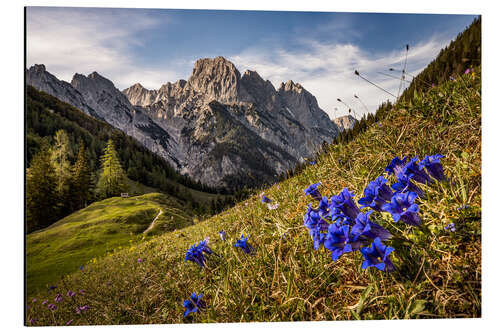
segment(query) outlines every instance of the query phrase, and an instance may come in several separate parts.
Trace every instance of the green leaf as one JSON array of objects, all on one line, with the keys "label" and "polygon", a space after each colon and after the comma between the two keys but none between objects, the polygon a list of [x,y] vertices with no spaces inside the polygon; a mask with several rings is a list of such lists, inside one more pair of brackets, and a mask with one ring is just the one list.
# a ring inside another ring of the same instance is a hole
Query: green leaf
[{"label": "green leaf", "polygon": [[415,300],[411,305],[408,312],[409,316],[413,316],[418,314],[424,311],[426,301],[424,300]]}]

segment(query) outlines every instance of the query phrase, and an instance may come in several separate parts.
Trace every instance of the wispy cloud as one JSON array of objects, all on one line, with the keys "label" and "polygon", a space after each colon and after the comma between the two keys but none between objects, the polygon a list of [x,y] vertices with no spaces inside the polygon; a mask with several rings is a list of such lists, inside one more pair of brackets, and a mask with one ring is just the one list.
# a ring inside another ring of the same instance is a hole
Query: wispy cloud
[{"label": "wispy cloud", "polygon": [[[332,118],[347,114],[347,108],[338,102],[336,98],[340,98],[355,109],[358,117],[366,112],[360,102],[354,98],[354,94],[360,97],[371,112],[375,111],[380,103],[389,99],[394,100],[391,96],[381,91],[354,75],[355,69],[390,92],[396,95],[398,90],[399,81],[376,73],[381,71],[390,74],[387,70],[391,67],[400,68],[405,55],[404,50],[375,54],[368,53],[356,45],[337,43],[325,44],[314,40],[302,41],[304,47],[299,51],[290,51],[282,48],[272,49],[249,48],[238,54],[228,57],[241,69],[249,69],[256,70],[262,77],[271,81],[275,87],[291,79],[295,82],[299,82],[317,98],[319,104]],[[407,70],[414,75],[421,71],[439,53],[440,49],[449,43],[449,39],[435,37],[410,47]]]},{"label": "wispy cloud", "polygon": [[48,70],[59,78],[69,82],[75,72],[86,74],[96,71],[109,78],[120,88],[124,88],[136,82],[140,82],[145,86],[151,88],[158,88],[162,83],[178,78],[178,74],[173,70],[165,68],[154,68],[140,64],[134,56],[134,49],[140,48],[144,46],[137,33],[153,28],[160,23],[157,19],[138,10],[88,9],[60,8],[28,7],[27,12],[27,66],[37,63],[42,63],[46,65]]}]

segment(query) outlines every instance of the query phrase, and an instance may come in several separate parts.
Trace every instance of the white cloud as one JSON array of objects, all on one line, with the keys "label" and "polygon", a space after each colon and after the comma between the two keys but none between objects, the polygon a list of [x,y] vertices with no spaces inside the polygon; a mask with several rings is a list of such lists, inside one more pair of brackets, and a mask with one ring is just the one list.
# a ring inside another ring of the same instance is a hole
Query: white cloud
[{"label": "white cloud", "polygon": [[[370,112],[374,112],[383,101],[394,98],[354,75],[355,68],[365,77],[396,95],[400,81],[377,73],[382,72],[397,76],[397,72],[388,72],[389,67],[401,68],[404,60],[404,50],[377,54],[371,54],[352,44],[323,44],[311,39],[311,41],[302,41],[304,47],[299,51],[288,51],[281,48],[273,49],[248,48],[240,53],[229,57],[240,70],[248,69],[255,70],[264,78],[271,81],[277,89],[281,82],[291,80],[300,83],[317,98],[319,105],[332,118],[347,114],[347,108],[336,100],[340,98],[354,109],[358,117],[367,112],[361,103],[353,97],[355,93],[364,102]],[[432,38],[427,41],[414,46],[410,46],[407,69],[409,73],[415,75],[423,69],[439,52],[450,40]]]},{"label": "white cloud", "polygon": [[175,71],[163,68],[154,68],[139,65],[133,55],[134,48],[141,48],[143,42],[134,34],[154,27],[161,22],[139,11],[104,9],[87,9],[28,7],[27,12],[27,67],[36,64],[45,64],[48,71],[60,78],[69,82],[75,72],[86,74],[96,71],[113,81],[116,86],[121,89],[125,88],[136,82],[141,82],[146,88],[158,88],[167,81],[173,81],[179,77]]}]

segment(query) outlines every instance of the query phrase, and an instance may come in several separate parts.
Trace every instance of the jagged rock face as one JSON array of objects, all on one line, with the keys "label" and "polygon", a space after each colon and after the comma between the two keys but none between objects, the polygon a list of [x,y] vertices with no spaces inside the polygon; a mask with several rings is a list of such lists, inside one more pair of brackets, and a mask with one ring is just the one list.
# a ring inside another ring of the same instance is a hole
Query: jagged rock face
[{"label": "jagged rock face", "polygon": [[31,85],[40,90],[57,97],[61,100],[76,107],[89,115],[102,119],[86,102],[82,94],[69,83],[64,81],[59,80],[53,75],[46,71],[45,65],[34,65],[28,70],[26,70],[26,80],[27,84]]},{"label": "jagged rock face", "polygon": [[337,118],[333,120],[334,124],[338,127],[340,131],[344,131],[347,130],[352,129],[357,121],[355,118],[350,115],[345,115],[347,116],[342,116]]},{"label": "jagged rock face", "polygon": [[79,92],[87,107],[91,108],[99,117],[137,139],[148,148],[166,159],[181,172],[207,185],[237,188],[246,185],[252,186],[275,180],[278,175],[293,167],[299,162],[314,155],[325,141],[330,143],[340,130],[319,107],[315,97],[300,85],[291,81],[283,83],[277,91],[270,82],[261,78],[257,72],[248,70],[242,75],[232,63],[222,57],[212,59],[201,59],[196,62],[191,76],[187,81],[181,80],[174,83],[166,83],[156,90],[149,90],[137,83],[119,93],[112,83],[95,72],[87,76],[75,74],[70,87]]},{"label": "jagged rock face", "polygon": [[118,90],[111,81],[95,72],[87,76],[75,74],[71,83],[59,80],[47,71],[43,65],[35,65],[26,71],[26,83],[76,107],[90,115],[105,121],[136,139],[149,149],[165,159],[178,168],[180,164],[176,157],[175,147],[177,146],[169,134],[149,118],[142,108],[132,106],[125,95]]}]

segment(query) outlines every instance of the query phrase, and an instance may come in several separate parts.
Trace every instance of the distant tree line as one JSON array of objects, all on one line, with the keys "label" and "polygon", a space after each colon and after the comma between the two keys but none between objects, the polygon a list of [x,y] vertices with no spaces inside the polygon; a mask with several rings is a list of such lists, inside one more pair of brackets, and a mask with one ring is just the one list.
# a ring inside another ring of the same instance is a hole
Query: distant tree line
[{"label": "distant tree line", "polygon": [[419,74],[413,79],[409,87],[402,94],[400,101],[410,101],[413,97],[415,91],[424,92],[431,88],[433,85],[437,85],[452,78],[462,74],[468,69],[481,66],[481,17],[477,17],[466,30],[457,35],[457,38],[446,47],[440,51],[439,55]]}]

